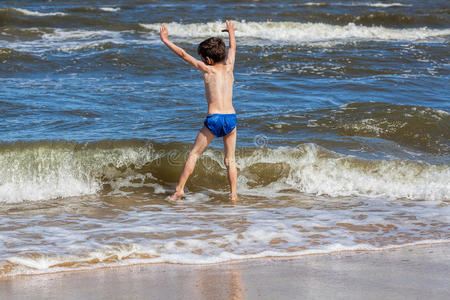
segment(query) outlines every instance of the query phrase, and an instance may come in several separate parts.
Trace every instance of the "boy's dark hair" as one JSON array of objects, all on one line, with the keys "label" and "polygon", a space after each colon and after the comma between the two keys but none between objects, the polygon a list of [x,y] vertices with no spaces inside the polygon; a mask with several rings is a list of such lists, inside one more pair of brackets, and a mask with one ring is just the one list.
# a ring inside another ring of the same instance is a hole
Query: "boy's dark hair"
[{"label": "boy's dark hair", "polygon": [[197,51],[200,56],[204,58],[209,57],[215,64],[224,60],[226,56],[226,48],[225,44],[221,38],[215,37],[211,37],[200,43],[198,47]]}]

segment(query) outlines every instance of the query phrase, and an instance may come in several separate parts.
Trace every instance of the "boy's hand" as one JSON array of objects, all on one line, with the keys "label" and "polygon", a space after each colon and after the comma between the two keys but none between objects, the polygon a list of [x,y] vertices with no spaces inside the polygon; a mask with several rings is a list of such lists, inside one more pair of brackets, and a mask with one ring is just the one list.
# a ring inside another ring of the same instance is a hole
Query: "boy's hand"
[{"label": "boy's hand", "polygon": [[160,37],[162,42],[163,40],[163,42],[168,40],[168,31],[165,25],[163,23],[160,28]]},{"label": "boy's hand", "polygon": [[222,30],[222,32],[234,33],[235,29],[234,28],[234,24],[230,21],[226,20],[226,26],[227,28]]}]

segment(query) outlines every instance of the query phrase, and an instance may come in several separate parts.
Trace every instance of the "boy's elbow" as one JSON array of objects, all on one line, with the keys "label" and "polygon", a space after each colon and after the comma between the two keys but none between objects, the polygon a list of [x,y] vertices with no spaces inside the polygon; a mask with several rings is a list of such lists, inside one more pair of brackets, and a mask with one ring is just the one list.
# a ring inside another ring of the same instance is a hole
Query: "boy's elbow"
[{"label": "boy's elbow", "polygon": [[185,59],[186,55],[186,52],[183,50],[181,50],[178,54],[178,56],[182,58],[183,59]]}]

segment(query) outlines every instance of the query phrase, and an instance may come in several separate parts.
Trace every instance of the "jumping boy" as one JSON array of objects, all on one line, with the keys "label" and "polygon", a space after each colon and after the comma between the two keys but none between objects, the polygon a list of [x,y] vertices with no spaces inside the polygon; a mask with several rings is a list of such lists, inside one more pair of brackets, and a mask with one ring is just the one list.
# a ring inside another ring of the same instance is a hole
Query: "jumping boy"
[{"label": "jumping boy", "polygon": [[201,61],[196,59],[177,46],[168,39],[168,30],[163,23],[160,29],[161,41],[171,50],[202,73],[204,78],[206,99],[208,104],[208,114],[192,148],[190,152],[178,182],[175,193],[171,196],[171,200],[176,200],[181,198],[184,194],[184,187],[186,182],[193,171],[197,161],[200,156],[214,137],[223,137],[225,157],[224,162],[227,169],[228,179],[230,186],[230,200],[234,202],[237,201],[236,183],[237,173],[235,162],[236,128],[237,119],[232,103],[233,81],[234,83],[233,71],[235,59],[236,44],[235,39],[234,25],[230,22],[226,21],[226,29],[221,31],[228,31],[229,37],[229,45],[228,56],[226,52],[226,46],[221,38],[213,37],[206,40],[199,44],[198,49],[198,53],[201,57]]}]

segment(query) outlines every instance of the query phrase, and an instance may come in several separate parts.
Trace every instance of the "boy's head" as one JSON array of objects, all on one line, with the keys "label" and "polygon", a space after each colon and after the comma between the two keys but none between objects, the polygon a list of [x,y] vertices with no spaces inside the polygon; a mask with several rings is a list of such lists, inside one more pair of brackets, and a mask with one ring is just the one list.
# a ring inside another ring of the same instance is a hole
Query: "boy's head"
[{"label": "boy's head", "polygon": [[226,48],[225,44],[221,38],[215,37],[211,37],[200,43],[197,50],[198,53],[201,57],[204,62],[210,65],[213,64],[224,61],[226,57]]}]

